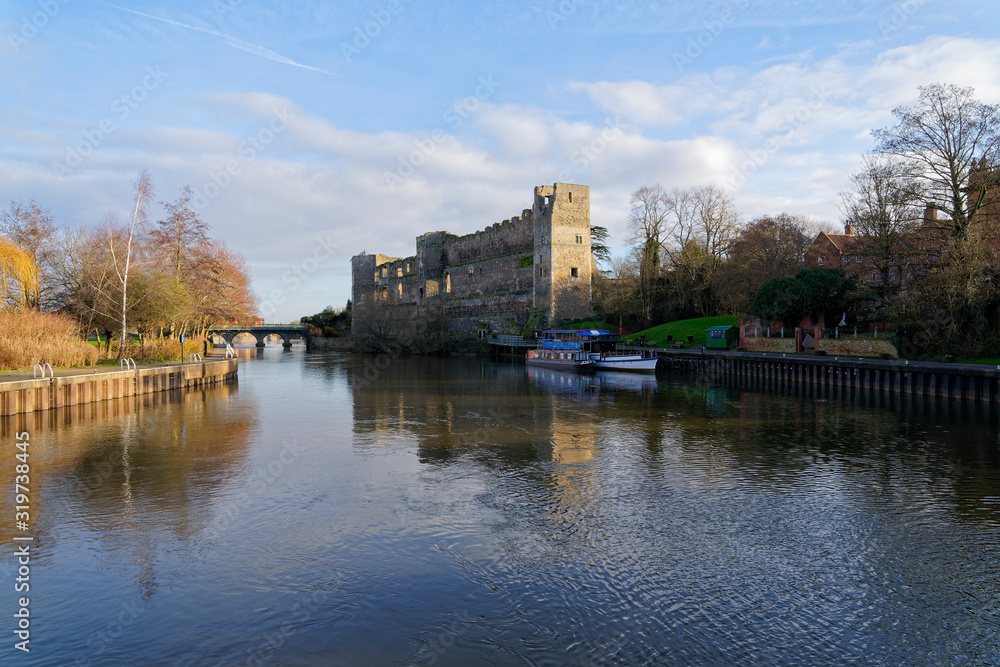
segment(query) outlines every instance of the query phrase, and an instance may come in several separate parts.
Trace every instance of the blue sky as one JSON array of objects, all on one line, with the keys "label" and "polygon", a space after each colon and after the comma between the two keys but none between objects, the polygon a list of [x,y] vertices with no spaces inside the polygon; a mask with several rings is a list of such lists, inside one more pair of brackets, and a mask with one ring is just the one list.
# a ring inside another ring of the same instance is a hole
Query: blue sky
[{"label": "blue sky", "polygon": [[364,250],[408,257],[418,234],[438,230],[467,234],[530,207],[532,187],[560,180],[591,186],[593,222],[610,228],[617,255],[625,252],[625,223],[629,193],[643,185],[726,187],[745,217],[786,212],[810,216],[816,223],[839,226],[838,196],[871,141],[870,130],[892,124],[891,108],[916,101],[917,86],[937,82],[974,86],[980,100],[1000,103],[1000,25],[995,2],[932,0],[897,2],[857,1],[591,2],[584,0],[461,3],[396,0],[351,3],[236,0],[173,1],[5,0],[0,18],[0,201],[36,199],[67,226],[96,225],[107,212],[128,210],[135,171],[148,167],[157,185],[157,201],[175,200],[185,183],[195,189],[200,214],[218,236],[248,259],[265,316],[285,321],[345,303],[350,294],[350,257]]}]

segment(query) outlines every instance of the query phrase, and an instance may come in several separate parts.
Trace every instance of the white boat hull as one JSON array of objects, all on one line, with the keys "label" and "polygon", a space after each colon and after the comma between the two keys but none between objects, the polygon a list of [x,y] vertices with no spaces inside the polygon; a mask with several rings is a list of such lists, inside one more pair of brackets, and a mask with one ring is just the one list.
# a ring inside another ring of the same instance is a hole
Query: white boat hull
[{"label": "white boat hull", "polygon": [[594,369],[601,371],[618,371],[654,374],[658,361],[657,357],[646,357],[637,354],[631,355],[627,354],[623,355],[602,355],[594,353],[590,356],[594,363]]}]

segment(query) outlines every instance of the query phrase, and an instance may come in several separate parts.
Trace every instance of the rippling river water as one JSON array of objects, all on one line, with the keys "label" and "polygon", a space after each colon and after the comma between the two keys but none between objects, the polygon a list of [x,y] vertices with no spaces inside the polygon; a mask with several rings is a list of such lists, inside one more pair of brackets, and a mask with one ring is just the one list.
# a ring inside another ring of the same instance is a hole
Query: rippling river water
[{"label": "rippling river water", "polygon": [[[582,377],[478,360],[401,359],[392,361],[267,349],[241,363],[239,385],[106,403],[6,420],[0,434],[8,458],[0,583],[4,627],[0,659],[38,665],[509,665],[616,664],[763,665],[796,664],[974,665],[1000,664],[1000,445],[996,415],[951,407],[866,408],[852,402],[783,396],[660,378]],[[33,533],[30,581],[31,653],[16,651],[13,616],[17,603],[13,520],[14,433],[30,432]]]}]

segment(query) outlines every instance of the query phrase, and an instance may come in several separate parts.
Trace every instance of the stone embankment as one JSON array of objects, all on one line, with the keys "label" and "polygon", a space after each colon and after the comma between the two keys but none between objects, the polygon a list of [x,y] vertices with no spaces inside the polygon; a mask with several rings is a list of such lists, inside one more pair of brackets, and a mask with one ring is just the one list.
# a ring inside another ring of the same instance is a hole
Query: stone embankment
[{"label": "stone embankment", "polygon": [[897,395],[936,398],[1000,405],[1000,366],[981,364],[923,362],[777,353],[733,352],[702,350],[661,350],[657,351],[661,359],[661,366],[668,371],[696,372],[703,377],[733,377],[751,381],[779,382],[816,387],[835,393],[871,392]]},{"label": "stone embankment", "polygon": [[56,370],[51,377],[33,378],[27,373],[0,374],[0,416],[15,415],[113,399],[185,388],[193,388],[236,381],[238,377],[238,362],[235,358],[184,363],[143,365],[129,370],[114,368]]}]

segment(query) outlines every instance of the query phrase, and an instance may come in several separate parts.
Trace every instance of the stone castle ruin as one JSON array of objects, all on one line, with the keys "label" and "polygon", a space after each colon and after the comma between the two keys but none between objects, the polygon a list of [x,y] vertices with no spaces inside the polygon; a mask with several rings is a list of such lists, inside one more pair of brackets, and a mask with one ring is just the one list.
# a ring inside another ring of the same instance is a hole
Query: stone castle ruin
[{"label": "stone castle ruin", "polygon": [[416,254],[405,259],[364,252],[352,258],[353,325],[356,331],[382,307],[392,307],[413,316],[433,308],[448,320],[448,330],[457,333],[483,332],[508,333],[526,325],[545,326],[566,320],[592,316],[591,279],[594,263],[591,250],[589,186],[557,183],[535,188],[533,205],[519,216],[461,237],[444,231],[426,233],[416,238]]}]

